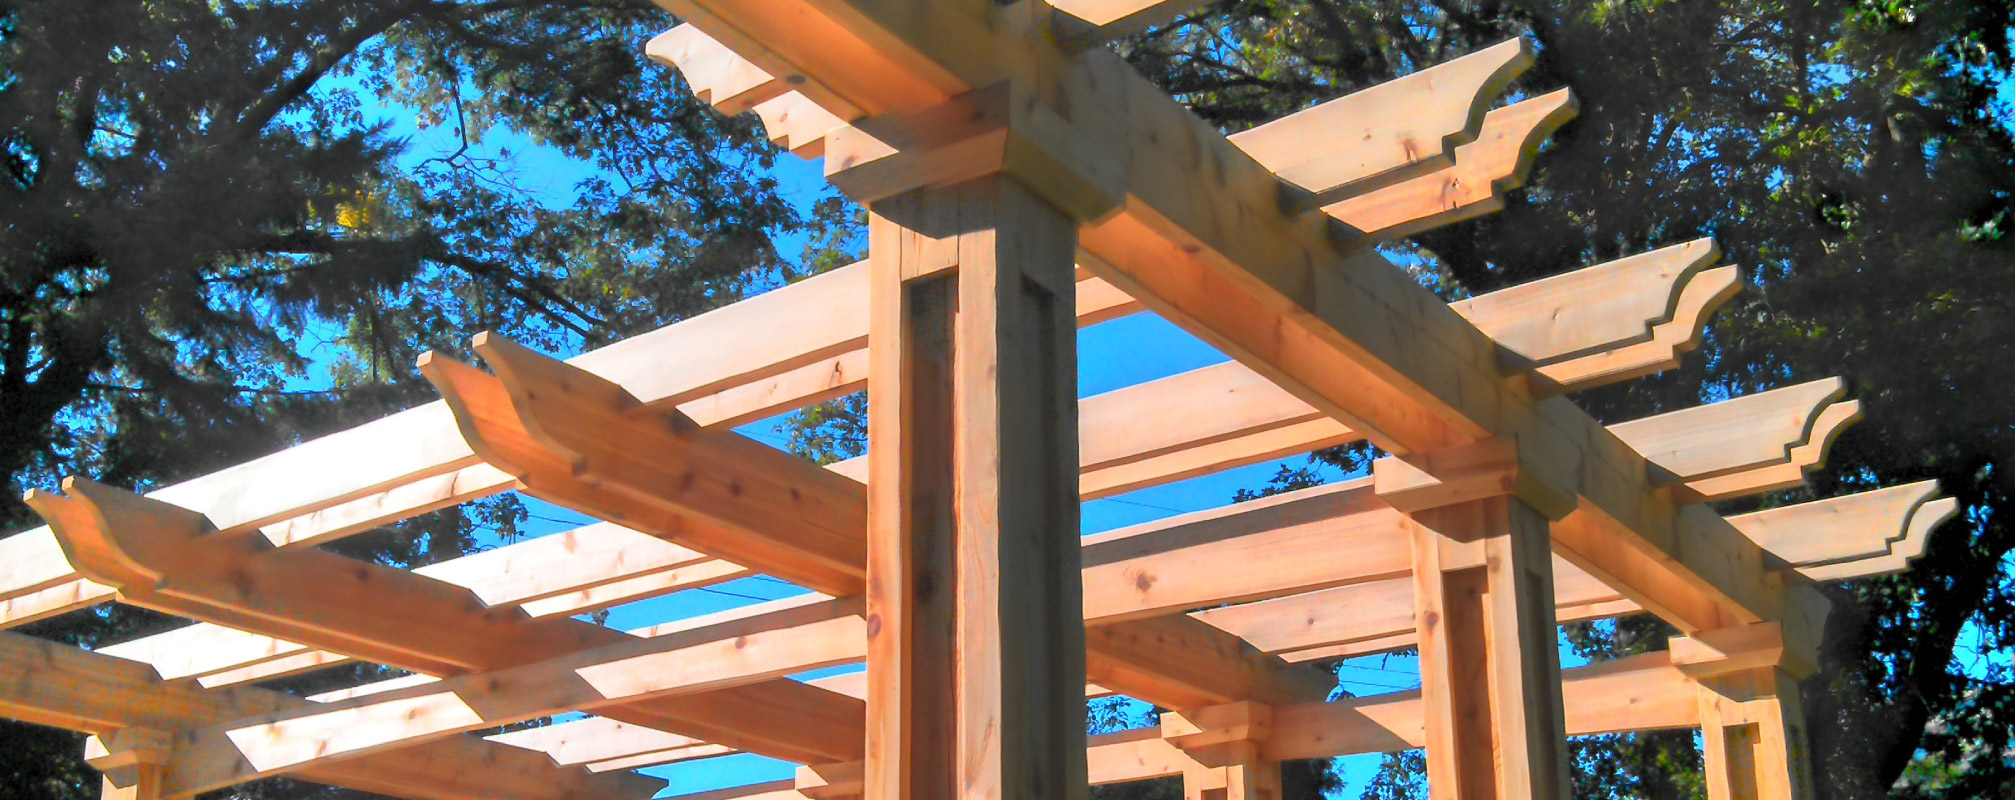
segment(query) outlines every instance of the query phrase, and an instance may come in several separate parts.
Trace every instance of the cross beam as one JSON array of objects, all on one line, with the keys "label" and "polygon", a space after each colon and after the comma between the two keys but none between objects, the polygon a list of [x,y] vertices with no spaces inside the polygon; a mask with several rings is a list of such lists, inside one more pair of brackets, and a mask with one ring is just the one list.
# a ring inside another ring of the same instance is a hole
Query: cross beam
[{"label": "cross beam", "polygon": [[[0,633],[0,716],[97,735],[133,728],[173,731],[258,714],[311,707],[315,704],[283,693],[248,687],[209,692],[165,683],[147,666],[13,633]],[[303,780],[416,800],[463,800],[471,795],[508,800],[597,800],[651,797],[664,783],[632,774],[594,775],[578,769],[560,769],[540,755],[474,739],[451,739],[338,763],[318,764],[297,773]]]}]

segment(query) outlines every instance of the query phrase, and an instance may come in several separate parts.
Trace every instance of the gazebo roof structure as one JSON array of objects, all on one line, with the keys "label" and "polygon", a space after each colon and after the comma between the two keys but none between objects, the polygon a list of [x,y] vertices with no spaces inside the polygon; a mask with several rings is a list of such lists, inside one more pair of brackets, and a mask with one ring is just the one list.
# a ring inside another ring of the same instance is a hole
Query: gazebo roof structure
[{"label": "gazebo roof structure", "polygon": [[[1839,379],[1819,380],[1632,421],[1604,425],[1572,403],[1573,392],[1671,369],[1743,281],[1708,240],[1688,242],[1447,304],[1378,256],[1375,243],[1494,211],[1576,105],[1566,89],[1497,106],[1506,85],[1531,63],[1528,43],[1509,41],[1226,138],[1133,72],[1103,42],[1200,5],[1178,0],[660,0],[686,21],[647,47],[723,113],[756,112],[780,147],[823,161],[826,178],[871,211],[870,258],[564,362],[487,334],[472,343],[488,370],[429,354],[420,365],[444,399],[144,496],[77,478],[28,498],[49,526],[0,539],[0,625],[12,626],[112,601],[194,620],[190,626],[93,651],[0,632],[0,715],[87,732],[110,798],[175,799],[275,774],[420,800],[649,797],[663,785],[633,769],[747,751],[804,765],[793,780],[708,793],[708,797],[1066,797],[1088,785],[1181,775],[1190,796],[1277,797],[1280,761],[1424,747],[1435,798],[1564,798],[1566,736],[1670,728],[1703,730],[1711,797],[1810,798],[1795,681],[1813,671],[1828,604],[1812,584],[1902,570],[1955,505],[1925,482],[1724,518],[1709,503],[1798,486],[1860,409]],[[1384,451],[1369,476],[1080,538],[1080,501],[1361,440]],[[316,545],[508,490],[594,516],[600,523],[410,570],[363,563]],[[1233,357],[1230,362],[1078,399],[1074,328],[1152,310]],[[823,467],[734,433],[735,426],[864,389],[869,393],[869,454]],[[627,632],[576,615],[762,573],[811,593]],[[1683,633],[1664,651],[1563,671],[1555,644],[1557,622],[1652,612]],[[1420,690],[1331,700],[1334,678],[1309,663],[1404,648],[1420,650]],[[304,698],[254,684],[354,659],[408,670],[410,676]],[[1087,736],[1083,697],[1121,693],[1170,710],[1157,728]],[[497,728],[571,712],[587,717],[500,734]],[[863,661],[865,672],[800,680],[805,672]]]}]

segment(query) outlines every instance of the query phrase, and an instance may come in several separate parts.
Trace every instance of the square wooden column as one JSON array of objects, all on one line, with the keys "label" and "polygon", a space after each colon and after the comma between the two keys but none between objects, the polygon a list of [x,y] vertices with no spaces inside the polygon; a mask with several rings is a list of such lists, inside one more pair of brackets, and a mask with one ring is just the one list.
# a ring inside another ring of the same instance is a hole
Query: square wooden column
[{"label": "square wooden column", "polygon": [[1780,624],[1761,623],[1696,634],[1671,640],[1669,653],[1674,665],[1694,679],[1698,686],[1707,790],[1710,800],[1810,800],[1817,796],[1812,777],[1798,680],[1816,672],[1810,647],[1798,642],[1787,644]]},{"label": "square wooden column", "polygon": [[1415,603],[1430,797],[1436,800],[1550,800],[1569,796],[1549,523],[1572,507],[1571,499],[1521,474],[1515,445],[1497,439],[1405,460],[1383,459],[1374,466],[1379,495],[1412,518]]},{"label": "square wooden column", "polygon": [[1074,252],[1077,222],[1007,175],[996,174],[946,186],[919,189],[872,202],[868,611],[868,734],[864,795],[875,800],[959,798],[1017,800],[1083,797],[1087,791],[1082,603],[1077,456]]},{"label": "square wooden column", "polygon": [[1707,787],[1710,800],[1809,800],[1817,796],[1812,785],[1802,709],[1796,680],[1777,668],[1759,668],[1703,680],[1700,701]]}]

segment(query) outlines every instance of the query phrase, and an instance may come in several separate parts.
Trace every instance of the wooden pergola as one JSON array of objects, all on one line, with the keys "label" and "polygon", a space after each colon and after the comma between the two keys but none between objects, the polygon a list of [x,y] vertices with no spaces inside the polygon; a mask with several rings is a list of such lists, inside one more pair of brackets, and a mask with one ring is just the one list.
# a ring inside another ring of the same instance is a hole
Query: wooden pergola
[{"label": "wooden pergola", "polygon": [[[1615,425],[1597,422],[1566,395],[1668,369],[1697,344],[1705,318],[1742,285],[1708,240],[1689,242],[1448,305],[1377,255],[1375,243],[1490,211],[1522,180],[1541,140],[1576,112],[1567,90],[1492,107],[1531,58],[1526,42],[1505,43],[1226,138],[1135,73],[1102,43],[1202,4],[1189,0],[660,0],[686,21],[648,47],[723,113],[756,112],[782,147],[823,161],[828,180],[871,210],[870,259],[564,362],[485,335],[473,344],[491,371],[430,355],[420,365],[444,399],[144,496],[79,479],[27,498],[49,526],[0,540],[0,624],[16,625],[110,601],[146,606],[196,623],[96,651],[0,632],[0,715],[86,732],[109,798],[173,799],[277,774],[419,800],[649,797],[663,786],[635,768],[748,751],[803,765],[795,780],[709,793],[707,797],[1067,798],[1091,785],[1181,775],[1188,797],[1277,798],[1280,761],[1424,747],[1435,798],[1566,798],[1565,737],[1670,727],[1702,730],[1712,798],[1811,798],[1795,680],[1811,672],[1828,605],[1813,583],[1901,570],[1955,505],[1927,482],[1724,518],[1709,503],[1798,485],[1860,411],[1839,380],[1817,381]],[[1371,476],[1081,538],[1079,502],[1357,440],[1382,449]],[[455,504],[514,489],[605,522],[408,571],[351,560],[315,545]],[[1232,362],[1078,399],[1075,328],[1150,310],[1231,355]],[[824,468],[736,434],[732,427],[866,388],[870,453]],[[757,573],[813,593],[624,633],[575,615]],[[1669,650],[1563,671],[1556,623],[1647,612],[1680,630]],[[1418,647],[1420,690],[1331,700],[1334,678],[1309,662]],[[351,659],[402,668],[411,676],[306,698],[252,685]],[[1119,693],[1169,709],[1159,727],[1087,736],[1084,698]],[[484,737],[498,727],[578,710],[585,718]],[[793,675],[864,660],[865,672],[801,681]]]}]

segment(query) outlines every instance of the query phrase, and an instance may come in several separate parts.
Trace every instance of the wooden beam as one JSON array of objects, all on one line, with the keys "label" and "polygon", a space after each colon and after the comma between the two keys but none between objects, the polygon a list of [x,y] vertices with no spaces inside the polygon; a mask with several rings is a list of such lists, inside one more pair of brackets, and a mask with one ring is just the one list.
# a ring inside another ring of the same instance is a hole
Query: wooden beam
[{"label": "wooden beam", "polygon": [[1914,511],[1903,529],[1905,535],[1890,543],[1886,554],[1854,561],[1843,561],[1800,567],[1799,572],[1814,580],[1835,580],[1865,577],[1899,571],[1908,568],[1910,562],[1921,555],[1934,529],[1958,511],[1957,501],[1949,497],[1927,502]]},{"label": "wooden beam", "polygon": [[[1810,503],[1777,508],[1731,518],[1731,523],[1769,548],[1791,568],[1828,579],[1863,577],[1902,568],[1894,549],[1905,541],[1921,541],[1933,526],[1947,518],[1955,504],[1950,498],[1930,500],[1936,482],[1923,482]],[[1350,657],[1415,646],[1413,596],[1410,575],[1359,582],[1262,601],[1196,611],[1189,615],[1294,661]],[[1557,618],[1564,622],[1639,613],[1644,609],[1594,577],[1556,556],[1554,560]],[[1345,553],[1365,553],[1366,573],[1376,572],[1397,559],[1387,553],[1391,547],[1372,535],[1334,538],[1332,547]],[[1775,553],[1775,545],[1792,544],[1784,553]]]},{"label": "wooden beam", "polygon": [[[512,392],[503,391],[504,381],[444,359],[429,359],[424,369],[448,395],[486,458],[517,473],[529,492],[581,512],[619,522],[837,596],[859,593],[865,564],[866,494],[862,487],[840,475],[726,431],[696,431],[656,409],[638,410],[609,385],[557,361],[487,339],[481,349],[492,364],[516,364]],[[1302,672],[1259,654],[1248,663],[1228,664],[1192,674],[1237,674],[1257,666],[1288,673]],[[1174,683],[1158,681],[1113,688],[1148,699]],[[1164,699],[1223,695],[1228,687],[1189,687],[1186,693]],[[1146,661],[1125,674],[1147,674],[1169,666]],[[683,487],[687,472],[713,478]],[[660,454],[652,460],[629,455],[639,451]],[[1127,653],[1108,653],[1106,658],[1127,661]],[[1197,637],[1216,635],[1199,629]]]},{"label": "wooden beam", "polygon": [[[163,683],[148,667],[58,643],[0,631],[0,716],[87,733],[104,734],[135,727],[173,730],[314,704],[279,692],[247,687],[208,691]],[[504,800],[647,798],[664,783],[633,774],[593,775],[577,769],[557,769],[543,756],[459,736],[403,750],[306,768],[296,776],[312,782],[419,800],[461,800],[476,795]]]},{"label": "wooden beam", "polygon": [[[1451,306],[1497,340],[1534,363],[1542,376],[1566,390],[1665,368],[1698,341],[1703,314],[1725,300],[1735,286],[1732,269],[1697,272],[1712,259],[1712,245],[1704,241],[1483,295]],[[853,303],[865,308],[864,265],[855,265],[781,289],[772,297],[682,322],[642,338],[693,365],[687,380],[670,382],[632,366],[648,362],[638,350],[620,345],[582,357],[626,382],[710,427],[731,426],[860,389],[866,382],[865,324],[856,320],[776,320],[790,301],[816,307]],[[379,472],[385,487],[339,500],[350,483],[259,529],[275,546],[302,546],[366,530],[399,518],[506,490],[515,478],[487,464],[427,463],[422,457]],[[1106,464],[1085,476],[1080,487],[1092,498],[1349,440],[1351,430],[1317,416],[1286,429],[1253,430],[1241,441],[1201,432],[1199,449],[1175,449]],[[46,527],[0,540],[0,625],[24,623],[110,599],[111,588],[77,579]],[[378,448],[395,452],[421,425],[386,421],[320,440],[308,451],[331,457]],[[1087,324],[1140,310],[1139,304],[1100,279],[1079,277],[1078,323]],[[719,357],[720,342],[763,342],[766,350],[750,349],[748,366]],[[259,459],[257,476],[305,469],[292,458]],[[227,509],[203,509],[226,534],[249,530]],[[1564,314],[1563,325],[1528,332],[1514,324],[1521,318]],[[1230,392],[1243,385],[1289,398],[1270,384],[1226,374]],[[1109,397],[1109,405],[1146,401],[1147,386]],[[219,484],[248,476],[228,470],[197,482]],[[572,610],[560,603],[534,603],[545,614]],[[726,333],[743,327],[764,329],[764,338]],[[1592,295],[1603,298],[1601,303],[1562,301]],[[1577,308],[1597,308],[1604,313],[1577,317]],[[575,609],[591,608],[597,600],[586,596]],[[1783,482],[1782,469],[1761,480]],[[264,484],[249,483],[243,491],[262,492]],[[1651,338],[1632,322],[1644,318]],[[1548,338],[1569,329],[1580,335]],[[296,486],[316,482],[299,476]]]},{"label": "wooden beam", "polygon": [[[77,577],[71,580],[44,588],[10,596],[0,602],[0,629],[26,624],[112,600],[117,592],[108,586]],[[53,543],[54,538],[45,527],[19,535],[25,536],[48,536]]]},{"label": "wooden beam", "polygon": [[[166,612],[307,643],[373,661],[440,676],[494,670],[629,639],[623,633],[559,616],[533,620],[511,607],[488,609],[466,589],[394,569],[361,562],[311,548],[269,549],[258,539],[216,537],[192,511],[76,479],[65,482],[70,496],[33,493],[28,502],[53,523],[79,567],[118,587],[125,600]],[[676,701],[655,701],[607,713],[623,718],[787,758],[848,758],[857,753],[832,726],[845,730],[860,707],[857,701],[798,684],[780,681],[777,685],[734,687]],[[758,711],[782,704],[782,714]]]},{"label": "wooden beam", "polygon": [[1665,484],[1704,479],[1774,464],[1789,463],[1793,449],[1809,441],[1819,415],[1845,392],[1845,381],[1832,377],[1610,426],[1612,432],[1662,471],[1654,475],[1653,483]]},{"label": "wooden beam", "polygon": [[1452,163],[1428,174],[1322,206],[1322,211],[1364,233],[1381,238],[1399,238],[1497,211],[1502,207],[1502,193],[1523,186],[1541,144],[1579,111],[1571,91],[1564,89],[1489,112],[1476,139],[1455,149]]},{"label": "wooden beam", "polygon": [[[1498,134],[1486,113],[1493,99],[1532,64],[1532,46],[1522,38],[1504,42],[1231,135],[1228,141],[1285,182],[1321,198],[1360,195],[1456,167],[1472,140],[1482,143]],[[1485,194],[1492,191],[1489,180],[1479,185]]]},{"label": "wooden beam", "polygon": [[[1328,202],[1459,167],[1456,148],[1480,137],[1489,103],[1531,64],[1531,45],[1519,38],[1344,96],[1231,136],[1230,141],[1283,180],[1310,194],[1312,202]],[[817,102],[776,79],[762,90],[776,96],[755,106],[774,142],[808,159],[825,155],[825,138],[849,127],[848,119],[821,108]],[[1071,49],[1166,22],[1197,4],[1189,0],[1069,0],[1052,6],[1090,27],[1091,31],[1059,33]],[[705,58],[676,59],[673,65],[701,76],[700,84],[716,74],[741,74],[751,63],[724,47]],[[1473,154],[1464,177],[1479,170],[1500,170],[1506,175],[1522,166],[1500,165],[1499,148]],[[681,41],[711,39],[689,23],[663,35]],[[744,110],[739,104],[714,102],[717,109],[730,115]],[[1530,138],[1533,149],[1544,132]],[[1518,161],[1516,144],[1510,162]]]},{"label": "wooden beam", "polygon": [[716,556],[751,565],[818,590],[838,595],[859,593],[862,579],[857,535],[834,526],[833,520],[857,519],[864,515],[859,487],[822,470],[792,470],[804,464],[795,457],[729,432],[702,431],[675,410],[646,407],[614,384],[492,337],[483,337],[476,347],[500,372],[497,378],[429,353],[420,366],[456,410],[466,437],[487,461],[516,476],[528,494],[630,526]]},{"label": "wooden beam", "polygon": [[1099,624],[1171,614],[1189,609],[1261,599],[1346,584],[1410,575],[1410,549],[1399,534],[1406,529],[1405,516],[1376,498],[1368,478],[1306,489],[1086,537],[1083,545],[1086,622]]},{"label": "wooden beam", "polygon": [[1166,707],[1189,708],[1248,699],[1274,703],[1305,702],[1325,697],[1334,686],[1333,676],[1306,668],[1282,669],[1282,661],[1221,630],[1183,616],[1166,616],[1087,628],[1088,654],[1086,680]]},{"label": "wooden beam", "polygon": [[1051,4],[1056,10],[1073,17],[1092,27],[1092,31],[1075,43],[1079,46],[1092,46],[1137,33],[1175,21],[1182,15],[1205,5],[1207,0],[1057,0]]},{"label": "wooden beam", "polygon": [[[1568,735],[1583,736],[1634,731],[1697,727],[1701,721],[1695,683],[1671,665],[1662,651],[1562,671]],[[1274,708],[1260,757],[1280,761],[1399,751],[1422,747],[1426,742],[1418,690]],[[1141,728],[1091,736],[1086,754],[1090,784],[1099,785],[1178,776],[1201,765],[1163,736],[1163,728]],[[683,799],[802,798],[787,781],[676,796]]]},{"label": "wooden beam", "polygon": [[806,671],[858,658],[866,632],[858,601],[826,601],[643,639],[635,639],[498,671],[468,675],[383,694],[213,724],[183,734],[165,769],[165,797],[182,797],[294,769],[570,710],[592,710],[642,699],[683,695]]},{"label": "wooden beam", "polygon": [[[1381,548],[1377,540],[1351,549],[1349,563],[1339,565],[1324,542],[1365,529],[1393,525],[1382,508],[1355,484],[1343,484],[1195,514],[1087,538],[1086,620],[1097,624],[1219,603],[1255,600],[1284,593],[1282,587],[1303,591],[1380,577],[1378,563],[1392,576],[1408,572],[1404,549]],[[452,578],[496,605],[562,590],[566,592],[526,606],[535,617],[632,599],[745,574],[740,566],[720,561],[693,562],[694,552],[616,526],[596,526],[418,570],[419,574]],[[1130,463],[1181,447],[1183,442],[1120,412],[1164,421],[1183,411],[1179,397],[1197,397],[1198,421],[1176,425],[1205,440],[1307,424],[1311,409],[1232,363],[1203,369],[1082,401],[1082,461],[1088,466]],[[1619,425],[1648,442],[1685,441],[1683,422],[1704,431],[1671,467],[1732,478],[1786,448],[1810,467],[1809,443],[1793,446],[1804,429],[1825,424],[1805,420],[1835,394],[1820,383]],[[249,633],[199,648],[183,647],[171,638],[108,648],[107,653],[151,661],[168,676],[200,675],[208,685],[273,674],[254,669],[226,678],[211,674],[252,663],[237,654],[277,661],[303,649],[298,645]],[[1743,424],[1761,401],[1774,410],[1775,429],[1764,430]],[[1249,565],[1247,582],[1225,581],[1216,566],[1228,559]],[[560,578],[582,575],[596,576],[578,590]],[[331,663],[341,657],[303,658],[303,667]],[[580,554],[569,560],[546,560],[556,550]],[[1804,411],[1784,401],[1803,396],[1809,403]],[[511,564],[540,564],[537,569],[513,572]],[[1391,559],[1365,557],[1390,550]],[[1890,529],[1900,539],[1904,527]]]},{"label": "wooden beam", "polygon": [[1689,481],[1684,492],[1674,492],[1676,496],[1708,502],[1804,485],[1806,475],[1824,466],[1827,452],[1843,429],[1863,418],[1859,401],[1846,401],[1827,406],[1812,423],[1812,431],[1803,442],[1792,448],[1789,462],[1728,475]]},{"label": "wooden beam", "polygon": [[646,44],[645,53],[654,60],[678,69],[698,98],[729,115],[738,114],[783,93],[786,84],[771,79],[769,75],[690,26],[680,26],[653,38]]},{"label": "wooden beam", "polygon": [[1706,317],[1740,289],[1739,272],[1733,267],[1713,268],[1720,255],[1712,239],[1695,239],[1449,304],[1453,309],[1509,353],[1530,364],[1549,382],[1570,390],[1641,376],[1675,365],[1679,355],[1696,347]]}]

